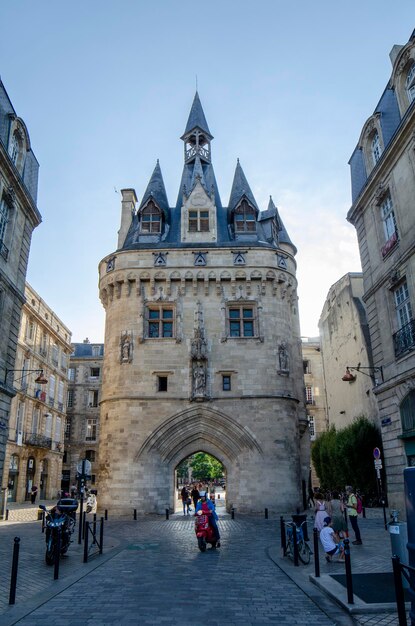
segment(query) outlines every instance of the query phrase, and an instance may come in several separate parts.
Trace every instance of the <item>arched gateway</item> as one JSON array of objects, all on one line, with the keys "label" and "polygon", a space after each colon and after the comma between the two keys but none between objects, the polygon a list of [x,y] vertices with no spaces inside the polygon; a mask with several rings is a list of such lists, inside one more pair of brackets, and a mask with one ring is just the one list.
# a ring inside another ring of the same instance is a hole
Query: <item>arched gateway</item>
[{"label": "arched gateway", "polygon": [[99,492],[101,506],[123,514],[136,510],[161,513],[174,503],[174,469],[182,459],[202,449],[219,459],[227,467],[227,503],[242,512],[258,512],[264,509],[283,510],[301,505],[301,483],[308,478],[309,455],[304,402],[301,345],[297,306],[294,249],[273,202],[261,213],[238,161],[228,207],[222,207],[211,162],[211,136],[197,93],[184,134],[185,164],[176,207],[169,206],[158,162],[140,204],[133,189],[123,190],[122,214],[117,251],[100,263],[100,296],[106,311],[105,357],[101,407]]}]

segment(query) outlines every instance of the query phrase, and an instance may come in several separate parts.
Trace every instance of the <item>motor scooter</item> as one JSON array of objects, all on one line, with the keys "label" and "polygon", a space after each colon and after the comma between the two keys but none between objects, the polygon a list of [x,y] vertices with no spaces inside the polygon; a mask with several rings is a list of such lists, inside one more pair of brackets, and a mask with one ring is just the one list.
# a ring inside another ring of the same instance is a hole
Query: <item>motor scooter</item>
[{"label": "motor scooter", "polygon": [[216,548],[216,544],[217,542],[214,530],[210,523],[210,517],[212,514],[211,510],[207,512],[200,510],[196,513],[195,526],[195,531],[198,543],[198,547],[202,552],[206,551],[207,544],[211,544],[213,550]]},{"label": "motor scooter", "polygon": [[38,507],[46,513],[46,517],[45,521],[46,525],[46,547],[45,560],[47,565],[54,565],[56,547],[58,543],[58,536],[60,532],[60,556],[65,555],[71,542],[71,536],[74,531],[76,520],[76,512],[78,505],[77,500],[70,498],[61,498],[55,506],[48,511],[43,504]]}]

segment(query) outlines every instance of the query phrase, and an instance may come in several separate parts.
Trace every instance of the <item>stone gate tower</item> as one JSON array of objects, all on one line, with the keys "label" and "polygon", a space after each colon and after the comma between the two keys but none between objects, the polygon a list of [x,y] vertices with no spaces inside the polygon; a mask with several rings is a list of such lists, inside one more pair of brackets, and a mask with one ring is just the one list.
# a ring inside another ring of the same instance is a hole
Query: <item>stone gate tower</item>
[{"label": "stone gate tower", "polygon": [[275,511],[300,506],[302,481],[308,478],[309,460],[303,390],[303,375],[296,287],[295,249],[271,198],[267,209],[261,213],[241,166],[237,163],[228,207],[222,206],[212,164],[212,137],[197,92],[184,133],[184,166],[176,206],[170,207],[158,161],[143,197],[138,199],[134,189],[122,189],[122,211],[117,250],[99,263],[100,296],[106,311],[105,351],[101,409],[99,494],[101,506],[123,514],[135,508],[142,513],[161,512],[174,504],[175,468],[187,456],[202,450],[221,460],[227,470],[227,503],[242,512]]}]

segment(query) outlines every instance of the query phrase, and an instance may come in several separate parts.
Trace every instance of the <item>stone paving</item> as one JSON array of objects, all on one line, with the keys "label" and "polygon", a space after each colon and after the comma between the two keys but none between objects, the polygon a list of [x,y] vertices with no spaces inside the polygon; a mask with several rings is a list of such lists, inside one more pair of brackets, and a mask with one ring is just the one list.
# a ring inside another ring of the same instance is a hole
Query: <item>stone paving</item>
[{"label": "stone paving", "polygon": [[[44,539],[40,522],[18,523],[0,522],[0,625],[18,624],[36,625],[51,621],[57,625],[154,624],[194,624],[202,620],[214,625],[284,624],[328,625],[397,626],[396,612],[349,615],[310,582],[309,577],[314,572],[313,557],[310,565],[296,568],[290,560],[280,558],[279,518],[269,519],[224,516],[219,520],[223,546],[215,551],[199,553],[193,530],[193,518],[176,514],[168,520],[156,516],[122,521],[109,520],[105,525],[104,555],[94,558],[87,564],[82,564],[82,546],[78,546],[76,536],[66,559],[62,560],[59,581],[53,581],[53,568],[44,564]],[[364,546],[352,547],[352,571],[391,571],[390,540],[378,512],[370,511],[366,520],[360,520]],[[16,605],[9,608],[8,601],[11,553],[15,534],[21,537],[21,550]],[[333,571],[342,572],[344,566],[324,563],[324,555],[320,554],[322,579]]]}]

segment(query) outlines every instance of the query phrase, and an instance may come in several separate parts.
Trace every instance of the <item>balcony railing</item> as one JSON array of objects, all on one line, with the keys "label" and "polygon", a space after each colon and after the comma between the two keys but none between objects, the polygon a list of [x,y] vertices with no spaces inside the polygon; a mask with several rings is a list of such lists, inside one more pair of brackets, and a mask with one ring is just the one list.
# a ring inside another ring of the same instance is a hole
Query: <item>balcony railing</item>
[{"label": "balcony railing", "polygon": [[7,261],[9,253],[9,249],[7,248],[3,242],[0,242],[0,255]]},{"label": "balcony railing", "polygon": [[52,439],[43,435],[36,433],[25,433],[24,438],[24,442],[26,445],[30,445],[43,448],[52,449]]},{"label": "balcony railing", "polygon": [[410,322],[405,325],[398,331],[393,335],[394,347],[395,353],[395,357],[398,357],[411,350],[415,349],[415,320],[411,320]]}]

